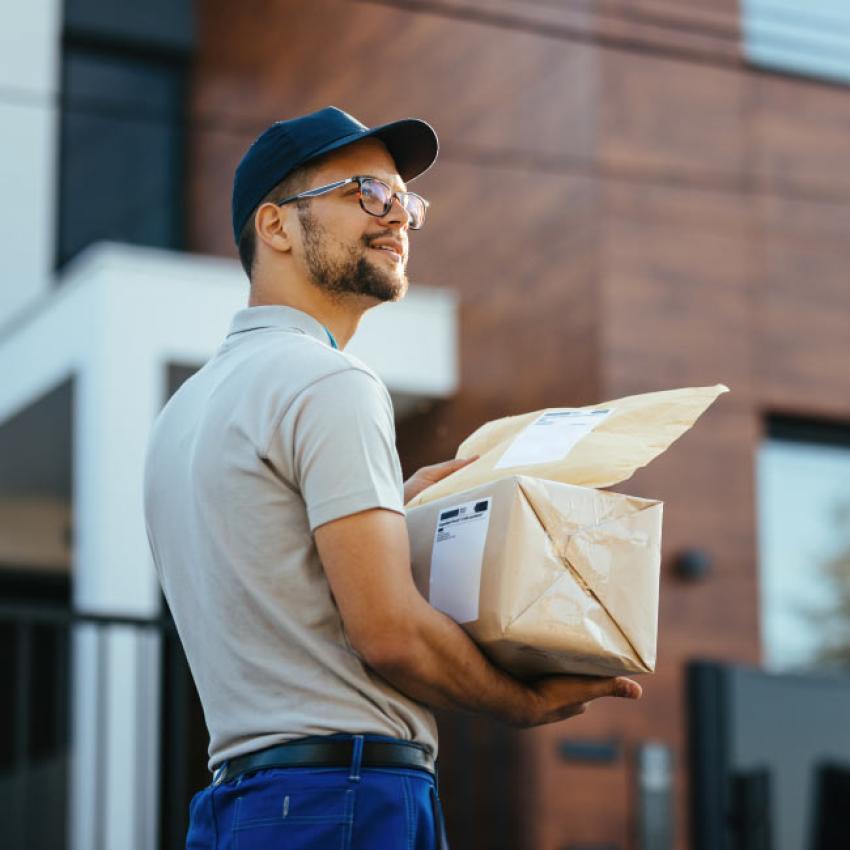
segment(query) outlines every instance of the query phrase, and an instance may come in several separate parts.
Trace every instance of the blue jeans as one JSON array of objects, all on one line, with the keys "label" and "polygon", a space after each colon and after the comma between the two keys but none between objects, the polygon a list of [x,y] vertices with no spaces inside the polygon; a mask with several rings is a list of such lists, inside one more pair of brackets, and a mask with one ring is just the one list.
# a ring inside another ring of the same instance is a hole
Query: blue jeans
[{"label": "blue jeans", "polygon": [[[208,786],[195,795],[190,804],[190,820],[186,850],[360,850],[448,850],[435,777],[425,770],[401,768],[362,768],[356,753],[349,768],[271,768],[244,774],[230,781]],[[364,740],[392,740],[382,736],[364,735]],[[337,739],[355,736],[335,735]]]}]

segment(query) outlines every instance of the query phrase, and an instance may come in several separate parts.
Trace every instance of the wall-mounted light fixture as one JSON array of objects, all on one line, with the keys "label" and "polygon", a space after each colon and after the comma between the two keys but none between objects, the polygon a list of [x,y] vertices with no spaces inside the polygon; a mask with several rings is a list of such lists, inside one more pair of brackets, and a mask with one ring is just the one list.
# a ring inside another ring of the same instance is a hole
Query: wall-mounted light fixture
[{"label": "wall-mounted light fixture", "polygon": [[677,554],[673,562],[673,568],[676,576],[687,581],[700,581],[707,578],[713,567],[712,559],[708,553],[700,549],[685,549]]}]

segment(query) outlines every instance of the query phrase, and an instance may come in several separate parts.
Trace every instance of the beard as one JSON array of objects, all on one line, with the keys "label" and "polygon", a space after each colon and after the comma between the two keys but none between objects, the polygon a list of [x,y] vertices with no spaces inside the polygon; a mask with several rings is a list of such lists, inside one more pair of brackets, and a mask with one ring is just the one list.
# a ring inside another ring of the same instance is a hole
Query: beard
[{"label": "beard", "polygon": [[[356,245],[347,245],[332,238],[306,207],[298,210],[298,217],[304,234],[305,260],[309,272],[315,284],[327,293],[337,297],[348,295],[367,295],[383,302],[399,300],[407,291],[408,281],[405,273],[394,274],[373,264],[366,255],[372,241],[392,233],[387,231],[368,237],[364,234]],[[335,242],[337,249],[335,253],[331,249]]]}]

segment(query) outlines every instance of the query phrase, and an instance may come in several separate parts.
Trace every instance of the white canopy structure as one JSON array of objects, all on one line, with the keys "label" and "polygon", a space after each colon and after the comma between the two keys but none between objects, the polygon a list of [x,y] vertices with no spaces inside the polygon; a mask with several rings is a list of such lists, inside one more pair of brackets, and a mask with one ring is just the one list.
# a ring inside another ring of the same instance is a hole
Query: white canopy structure
[{"label": "white canopy structure", "polygon": [[[161,595],[149,554],[142,511],[143,458],[150,426],[167,397],[169,367],[199,368],[224,339],[232,314],[247,304],[247,281],[236,261],[103,242],[90,247],[65,269],[60,280],[0,330],[0,451],[9,459],[12,483],[0,481],[4,500],[15,502],[14,482],[31,476],[49,483],[60,465],[51,444],[69,429],[72,538],[72,596],[74,610],[149,618],[161,614]],[[160,660],[158,637],[127,626],[111,626],[101,635],[92,626],[77,627],[74,644],[70,847],[120,847],[129,850],[154,850],[156,838],[159,736]],[[399,416],[454,393],[458,384],[456,299],[450,291],[413,286],[405,300],[369,311],[349,349],[375,369],[391,390]],[[38,403],[70,381],[71,421],[58,422],[54,405]],[[4,428],[29,409],[27,428]]]}]

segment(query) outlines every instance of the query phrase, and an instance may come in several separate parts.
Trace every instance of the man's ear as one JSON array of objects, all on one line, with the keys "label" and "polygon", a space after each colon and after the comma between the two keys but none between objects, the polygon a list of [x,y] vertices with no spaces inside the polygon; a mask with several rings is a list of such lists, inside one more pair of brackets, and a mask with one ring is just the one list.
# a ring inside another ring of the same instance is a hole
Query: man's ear
[{"label": "man's ear", "polygon": [[292,247],[292,234],[294,223],[293,207],[289,206],[282,207],[272,203],[265,203],[260,205],[255,214],[255,226],[257,237],[271,249],[278,252],[289,252]]}]

